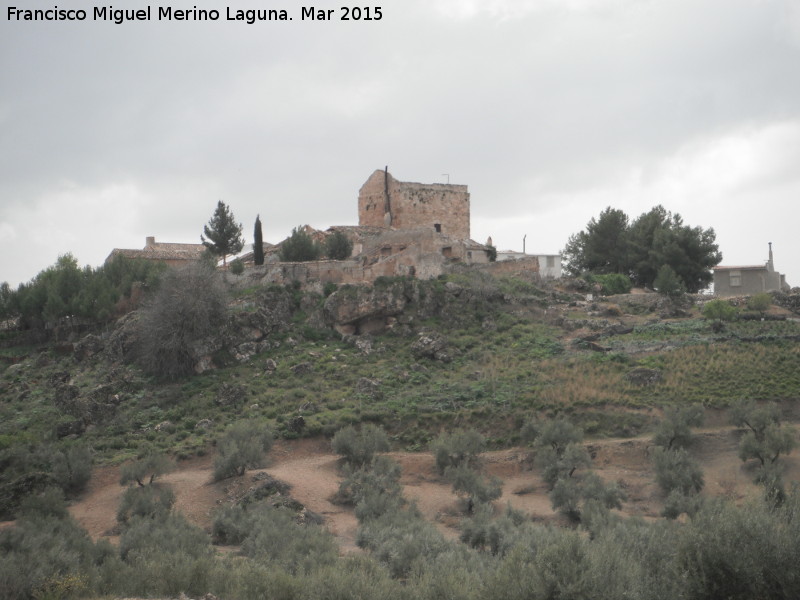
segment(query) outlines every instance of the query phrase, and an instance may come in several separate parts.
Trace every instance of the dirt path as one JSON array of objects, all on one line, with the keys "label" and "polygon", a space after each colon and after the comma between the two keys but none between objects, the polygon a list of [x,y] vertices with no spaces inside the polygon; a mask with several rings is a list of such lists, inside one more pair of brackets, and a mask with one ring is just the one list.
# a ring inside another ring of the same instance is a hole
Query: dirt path
[{"label": "dirt path", "polygon": [[[310,510],[323,516],[327,527],[338,538],[343,553],[358,552],[355,542],[357,521],[351,509],[333,504],[329,500],[339,487],[338,458],[330,452],[329,441],[317,440],[278,441],[270,454],[268,466],[262,470],[292,486],[290,494]],[[655,518],[661,510],[662,496],[654,480],[650,455],[651,445],[649,438],[587,442],[595,470],[604,480],[618,482],[628,496],[621,509],[624,514]],[[703,494],[741,500],[760,491],[752,483],[753,475],[750,468],[742,464],[737,455],[738,433],[728,427],[702,430],[697,433],[691,452],[701,462],[706,484]],[[234,492],[253,485],[252,477],[258,472],[248,472],[244,477],[211,483],[212,456],[180,462],[178,470],[164,477],[176,492],[176,509],[184,513],[190,521],[210,532],[213,511],[230,499]],[[436,472],[433,456],[428,453],[391,453],[392,458],[400,462],[405,496],[416,503],[422,514],[450,538],[458,536],[457,525],[462,516],[451,488]],[[504,480],[503,495],[495,504],[499,512],[509,503],[537,521],[552,521],[558,519],[551,507],[546,488],[536,470],[531,467],[526,450],[518,448],[484,453],[482,462],[487,472]],[[69,510],[93,538],[106,537],[114,541],[113,533],[116,523],[116,511],[123,489],[119,484],[119,467],[102,467],[95,470],[87,492]],[[800,459],[794,455],[784,458],[787,481],[800,481]]]}]

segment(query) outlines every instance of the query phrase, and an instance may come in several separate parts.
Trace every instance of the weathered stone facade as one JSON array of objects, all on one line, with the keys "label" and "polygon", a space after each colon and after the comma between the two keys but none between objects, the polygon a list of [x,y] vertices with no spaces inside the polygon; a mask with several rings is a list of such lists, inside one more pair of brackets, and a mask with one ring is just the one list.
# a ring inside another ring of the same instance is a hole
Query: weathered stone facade
[{"label": "weathered stone facade", "polygon": [[118,256],[134,259],[142,259],[162,262],[171,266],[184,265],[191,261],[198,260],[205,250],[204,244],[189,244],[156,242],[154,236],[148,236],[144,249],[113,249],[104,262],[108,263]]},{"label": "weathered stone facade", "polygon": [[470,196],[466,185],[440,184],[426,184],[397,181],[387,170],[376,170],[363,185],[359,192],[358,206],[359,214],[359,225],[365,226],[393,228],[398,230],[419,229],[429,229],[456,239],[466,240],[470,239]]}]

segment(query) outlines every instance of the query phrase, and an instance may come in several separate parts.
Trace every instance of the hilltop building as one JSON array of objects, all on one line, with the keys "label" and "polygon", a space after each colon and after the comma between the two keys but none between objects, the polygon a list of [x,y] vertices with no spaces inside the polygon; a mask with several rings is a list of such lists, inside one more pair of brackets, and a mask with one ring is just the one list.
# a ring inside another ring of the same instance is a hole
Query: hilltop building
[{"label": "hilltop building", "polygon": [[147,236],[144,249],[113,249],[104,262],[108,263],[118,256],[123,256],[127,258],[159,261],[171,266],[184,265],[191,261],[198,260],[206,249],[202,244],[189,244],[156,242],[154,236]]},{"label": "hilltop building", "polygon": [[763,292],[776,291],[789,291],[789,286],[785,281],[785,276],[774,269],[772,245],[770,241],[768,262],[762,265],[736,266],[720,266],[714,267],[714,293],[719,296],[730,296],[749,295]]}]

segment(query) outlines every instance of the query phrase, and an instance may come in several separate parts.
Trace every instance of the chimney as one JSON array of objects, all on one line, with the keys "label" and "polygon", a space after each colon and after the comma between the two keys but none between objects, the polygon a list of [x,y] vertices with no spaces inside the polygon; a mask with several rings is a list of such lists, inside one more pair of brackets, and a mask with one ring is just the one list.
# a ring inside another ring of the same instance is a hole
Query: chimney
[{"label": "chimney", "polygon": [[772,242],[767,243],[769,247],[768,264],[768,269],[770,272],[774,271],[773,255],[772,248]]},{"label": "chimney", "polygon": [[147,237],[146,238],[146,244],[145,248],[147,248],[151,247],[155,245],[155,237],[153,236],[149,236]]}]

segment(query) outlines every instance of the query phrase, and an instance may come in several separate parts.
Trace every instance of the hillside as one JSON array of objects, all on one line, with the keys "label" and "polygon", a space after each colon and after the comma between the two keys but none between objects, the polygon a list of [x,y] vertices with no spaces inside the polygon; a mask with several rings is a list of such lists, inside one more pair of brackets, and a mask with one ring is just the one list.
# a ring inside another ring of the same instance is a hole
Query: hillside
[{"label": "hillside", "polygon": [[[382,543],[349,506],[332,502],[344,474],[328,440],[345,426],[377,424],[388,433],[392,457],[400,466],[400,494],[415,502],[421,518],[452,544],[483,522],[466,513],[449,480],[438,473],[428,448],[440,433],[474,429],[484,437],[488,451],[480,459],[481,472],[502,482],[502,495],[493,503],[497,527],[508,527],[501,509],[510,503],[528,524],[573,529],[577,524],[554,509],[541,465],[534,461],[524,431],[525,424],[565,420],[582,430],[592,472],[624,493],[617,516],[660,522],[667,498],[655,482],[652,434],[667,411],[701,403],[705,419],[689,449],[705,475],[704,498],[725,498],[739,505],[761,497],[753,462],[743,465],[737,450],[743,431],[730,426],[729,408],[740,399],[775,403],[791,432],[800,418],[800,329],[794,296],[776,296],[764,316],[747,312],[745,299],[736,299],[741,318],[719,325],[700,316],[705,297],[670,302],[654,293],[588,298],[579,281],[543,285],[515,278],[495,279],[467,271],[432,281],[380,278],[373,287],[329,286],[320,290],[270,286],[228,275],[228,315],[224,324],[191,347],[194,374],[168,381],[144,373],[136,359],[138,313],[132,313],[102,330],[56,333],[57,341],[20,347],[7,335],[0,378],[0,449],[3,465],[0,498],[6,519],[17,515],[20,501],[59,480],[58,468],[75,448],[88,449],[94,465],[87,491],[72,493],[71,514],[96,540],[120,541],[116,511],[124,490],[118,483],[121,466],[152,451],[175,457],[179,467],[161,479],[176,491],[175,509],[209,533],[221,507],[233,508],[272,478],[289,485],[280,504],[322,520],[342,554],[367,552],[392,571],[395,559],[380,559]],[[231,424],[240,420],[267,426],[278,438],[263,469],[214,483],[211,473],[218,442]],[[779,461],[786,485],[800,480],[800,465],[793,454]],[[172,593],[147,587],[127,593]],[[229,597],[252,597],[240,590]],[[428,539],[420,528],[414,537]]]}]

